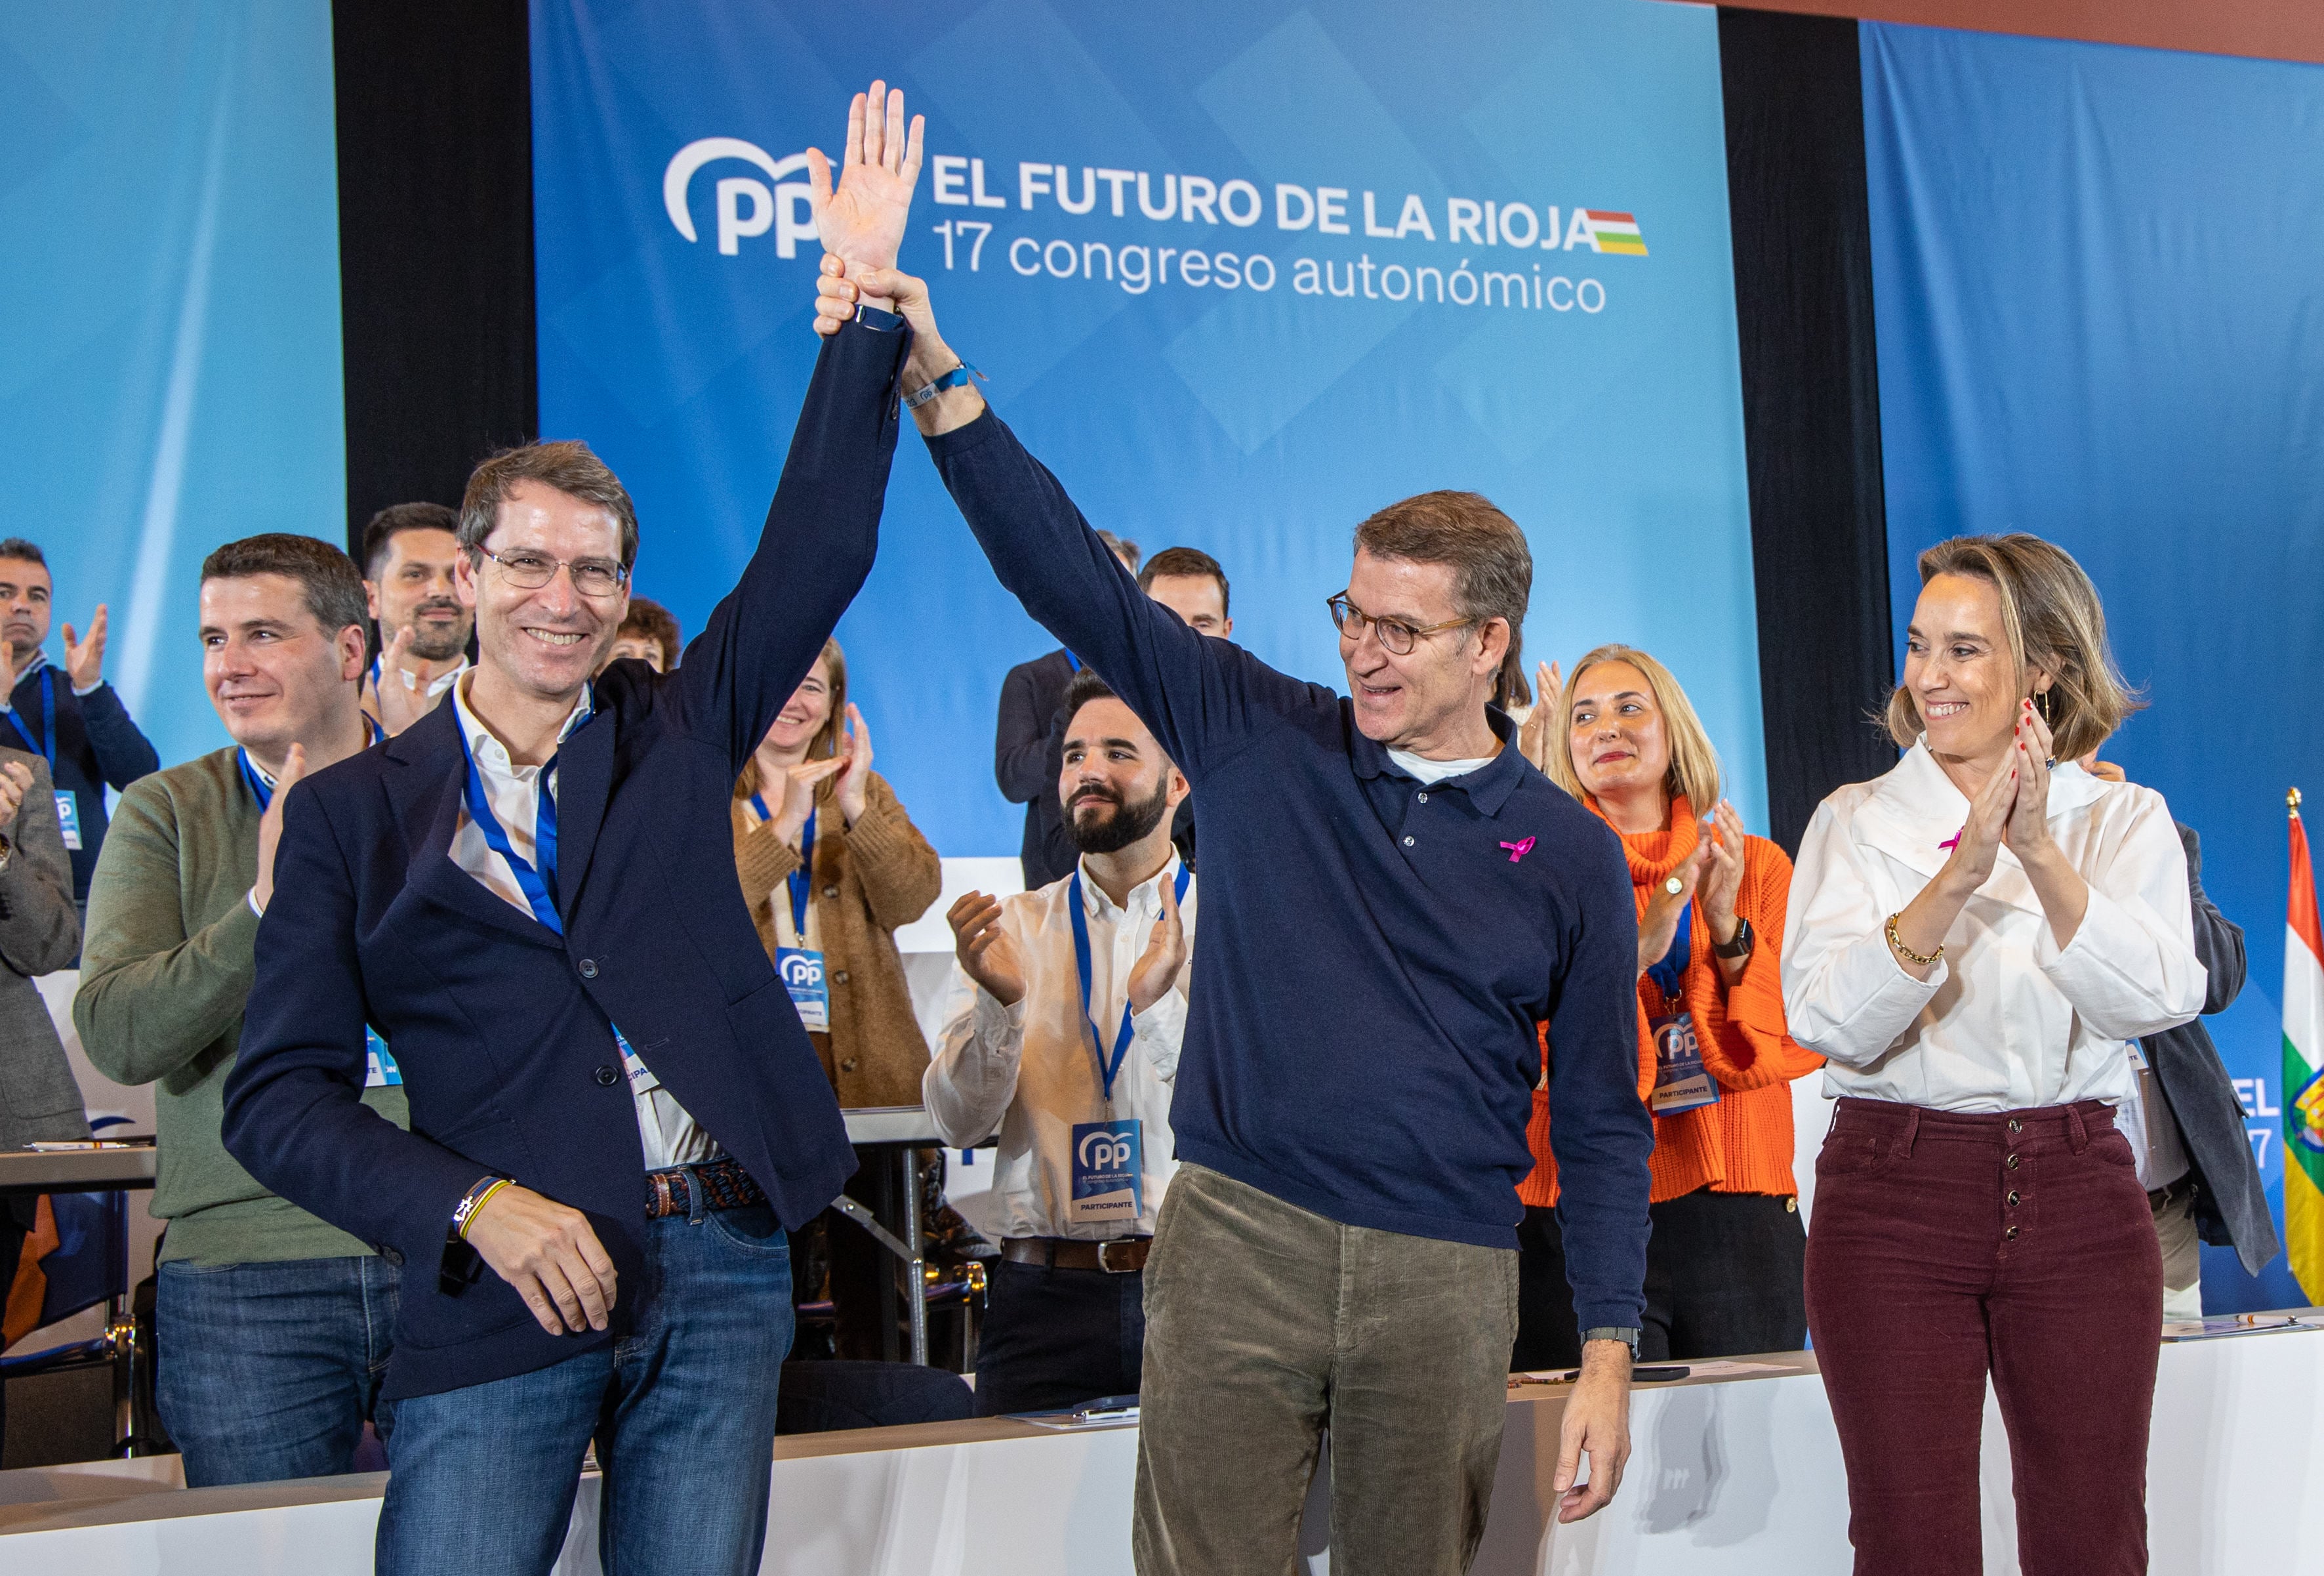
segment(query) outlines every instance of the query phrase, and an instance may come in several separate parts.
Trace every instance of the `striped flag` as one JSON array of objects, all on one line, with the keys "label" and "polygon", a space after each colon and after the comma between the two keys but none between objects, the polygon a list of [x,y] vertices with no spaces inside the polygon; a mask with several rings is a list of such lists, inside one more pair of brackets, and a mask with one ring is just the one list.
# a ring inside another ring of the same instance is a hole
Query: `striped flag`
[{"label": "striped flag", "polygon": [[1634,215],[1628,212],[1585,210],[1590,232],[1600,252],[1646,257],[1649,254]]},{"label": "striped flag", "polygon": [[2324,1303],[2324,925],[2320,925],[2312,861],[2299,809],[2299,790],[2289,792],[2291,872],[2283,992],[2282,1113],[2285,1163],[2284,1205],[2288,1259],[2295,1278],[2311,1303]]}]

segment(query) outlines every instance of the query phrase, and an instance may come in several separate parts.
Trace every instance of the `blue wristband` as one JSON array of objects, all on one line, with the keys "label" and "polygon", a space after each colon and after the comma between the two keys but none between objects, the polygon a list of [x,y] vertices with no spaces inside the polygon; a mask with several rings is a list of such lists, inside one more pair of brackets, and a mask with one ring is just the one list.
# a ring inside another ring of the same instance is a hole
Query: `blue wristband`
[{"label": "blue wristband", "polygon": [[981,377],[984,375],[964,362],[902,399],[902,405],[905,410],[915,410],[932,400],[945,390],[968,384],[973,376]]}]

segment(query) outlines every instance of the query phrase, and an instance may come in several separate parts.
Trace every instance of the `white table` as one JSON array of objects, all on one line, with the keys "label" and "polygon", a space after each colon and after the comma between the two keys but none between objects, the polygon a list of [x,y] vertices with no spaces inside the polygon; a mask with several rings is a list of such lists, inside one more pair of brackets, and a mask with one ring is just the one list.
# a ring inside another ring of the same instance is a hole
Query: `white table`
[{"label": "white table", "polygon": [[[1617,1504],[1594,1520],[1559,1529],[1549,1519],[1560,1398],[1529,1395],[1512,1401],[1492,1514],[1475,1571],[1486,1576],[1834,1576],[1849,1571],[1845,1492],[1836,1439],[1812,1358],[1797,1355],[1797,1373],[1641,1389],[1634,1408],[1635,1454]],[[1128,1576],[1135,1427],[1062,1435],[998,1420],[781,1439],[770,1474],[770,1576]],[[2153,1570],[2158,1576],[2324,1574],[2316,1507],[2324,1504],[2324,1333],[2309,1330],[2164,1348],[2148,1475]],[[334,1576],[368,1571],[383,1475],[233,1489],[182,1490],[161,1459],[0,1475],[0,1567],[18,1576]],[[1997,1419],[1988,1404],[1985,1492],[1987,1571],[2015,1571],[2015,1525]],[[559,1572],[595,1574],[598,1484],[585,1480]],[[1329,1486],[1320,1482],[1310,1503],[1308,1576],[1325,1571],[1320,1514]]]}]

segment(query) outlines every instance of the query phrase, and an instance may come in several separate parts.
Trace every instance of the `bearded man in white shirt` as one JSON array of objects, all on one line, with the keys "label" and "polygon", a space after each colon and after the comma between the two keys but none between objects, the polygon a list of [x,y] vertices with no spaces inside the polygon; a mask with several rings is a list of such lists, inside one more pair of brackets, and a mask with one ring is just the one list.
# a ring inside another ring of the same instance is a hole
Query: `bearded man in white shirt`
[{"label": "bearded man in white shirt", "polygon": [[1144,724],[1086,667],[1067,689],[1064,764],[1057,791],[1080,859],[1067,877],[1004,901],[972,892],[948,911],[958,958],[948,1022],[923,1081],[925,1103],[947,1145],[966,1146],[1000,1133],[996,1183],[1004,1243],[980,1341],[976,1405],[982,1415],[1057,1410],[1139,1392],[1144,1335],[1143,1267],[1175,1158],[1168,1115],[1185,1020],[1185,984],[1195,920],[1194,878],[1171,845],[1172,820],[1190,788]]}]

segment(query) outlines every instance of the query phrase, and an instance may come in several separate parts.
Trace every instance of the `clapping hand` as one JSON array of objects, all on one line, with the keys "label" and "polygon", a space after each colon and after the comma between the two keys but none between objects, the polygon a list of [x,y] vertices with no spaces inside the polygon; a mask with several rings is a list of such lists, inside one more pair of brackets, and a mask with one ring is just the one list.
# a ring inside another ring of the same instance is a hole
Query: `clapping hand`
[{"label": "clapping hand", "polygon": [[[1694,895],[1710,853],[1711,840],[1705,837],[1683,858],[1669,876],[1654,887],[1646,913],[1639,919],[1638,974],[1643,975],[1669,953],[1674,943],[1679,919]],[[1670,891],[1671,880],[1679,882],[1679,891]]]},{"label": "clapping hand", "polygon": [[1958,877],[1964,891],[1974,892],[1990,876],[2017,793],[2020,756],[2014,746],[2009,758],[1994,772],[1971,802],[1969,816],[1956,839],[1947,863],[1947,871]]},{"label": "clapping hand", "polygon": [[2052,841],[2047,819],[2047,801],[2051,770],[2055,762],[2052,732],[2030,700],[2026,700],[2014,733],[2011,757],[2017,778],[2002,830],[2003,839],[2022,862],[2031,864],[2048,853]]},{"label": "clapping hand", "polygon": [[1022,964],[1016,943],[1001,922],[1002,911],[1000,899],[973,891],[954,902],[945,917],[954,934],[956,957],[970,978],[1004,1007],[1012,1006],[1024,997],[1026,988]]},{"label": "clapping hand", "polygon": [[69,622],[62,626],[61,632],[67,649],[67,673],[72,688],[78,692],[92,690],[102,682],[102,664],[106,642],[107,611],[106,605],[98,604],[91,619],[86,639],[77,639],[74,626]]},{"label": "clapping hand", "polygon": [[1133,1014],[1144,1014],[1175,986],[1189,954],[1174,882],[1165,879],[1158,883],[1163,910],[1152,931],[1147,946],[1133,969],[1128,989],[1128,1004]]},{"label": "clapping hand", "polygon": [[819,149],[808,149],[810,205],[825,250],[841,259],[853,271],[892,268],[898,256],[922,158],[923,117],[913,117],[907,137],[903,92],[875,80],[867,95],[858,93],[851,102],[846,145],[835,190],[830,162]]},{"label": "clapping hand", "polygon": [[379,669],[381,681],[374,687],[372,699],[379,726],[389,737],[399,735],[428,714],[436,704],[406,667],[415,631],[409,626],[397,629],[383,651]]},{"label": "clapping hand", "polygon": [[31,769],[21,763],[11,761],[0,765],[0,825],[11,822],[21,806],[24,796],[32,788],[34,780]]},{"label": "clapping hand", "polygon": [[816,787],[842,770],[847,762],[843,755],[801,763],[787,767],[779,782],[767,786],[779,788],[782,800],[770,822],[779,839],[795,848],[799,848],[807,821],[816,808]]},{"label": "clapping hand", "polygon": [[1553,661],[1536,664],[1534,705],[1519,732],[1519,747],[1525,757],[1545,774],[1550,771],[1551,749],[1562,746],[1557,727],[1563,678],[1559,665]]},{"label": "clapping hand", "polygon": [[859,709],[852,703],[846,708],[844,734],[836,759],[840,763],[836,783],[836,801],[847,825],[853,826],[865,811],[872,755],[872,744]]}]

